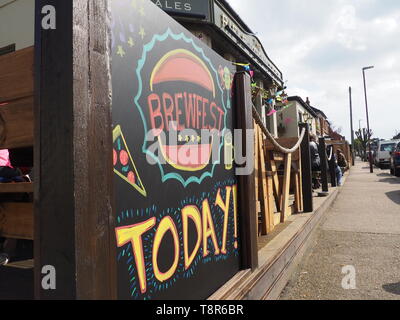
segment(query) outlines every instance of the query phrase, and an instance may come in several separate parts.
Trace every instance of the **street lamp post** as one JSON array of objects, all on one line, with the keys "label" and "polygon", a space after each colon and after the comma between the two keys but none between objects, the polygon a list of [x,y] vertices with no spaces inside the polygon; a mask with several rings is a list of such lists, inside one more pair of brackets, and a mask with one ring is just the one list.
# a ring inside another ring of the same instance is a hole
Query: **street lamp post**
[{"label": "street lamp post", "polygon": [[[374,68],[374,66],[368,66],[370,67],[365,67],[362,69],[363,73],[364,88],[365,96],[366,113],[367,117],[367,135],[370,139],[369,135],[370,133],[369,116],[368,106],[367,93],[366,82],[365,75],[365,71]],[[373,170],[372,153],[371,144],[369,140],[369,155],[370,171],[371,173],[375,172]]]}]

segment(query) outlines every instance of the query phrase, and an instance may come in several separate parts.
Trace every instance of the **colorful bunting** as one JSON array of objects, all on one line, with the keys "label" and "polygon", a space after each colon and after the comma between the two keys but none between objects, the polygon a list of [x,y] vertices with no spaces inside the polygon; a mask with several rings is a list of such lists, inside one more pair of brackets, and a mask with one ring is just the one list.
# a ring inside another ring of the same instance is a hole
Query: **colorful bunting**
[{"label": "colorful bunting", "polygon": [[[253,97],[258,96],[260,93],[263,99],[264,99],[265,103],[271,107],[271,111],[267,115],[268,117],[278,112],[286,109],[292,106],[293,104],[289,102],[287,98],[289,96],[285,93],[286,85],[287,81],[285,81],[285,85],[283,89],[275,93],[273,93],[268,90],[264,89],[260,87],[254,82],[251,83]],[[254,78],[254,72],[251,68],[250,63],[232,63],[235,65],[243,67],[246,71],[250,74],[251,78]],[[275,107],[281,108],[278,110],[276,110]]]},{"label": "colorful bunting", "polygon": [[245,67],[250,66],[250,64],[248,63],[232,63],[235,65]]}]

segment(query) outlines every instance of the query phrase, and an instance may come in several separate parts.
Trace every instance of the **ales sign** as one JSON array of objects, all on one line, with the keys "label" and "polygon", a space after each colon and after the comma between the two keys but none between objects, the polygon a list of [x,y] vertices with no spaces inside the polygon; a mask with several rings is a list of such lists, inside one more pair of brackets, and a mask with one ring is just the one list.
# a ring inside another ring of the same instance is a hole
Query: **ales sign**
[{"label": "ales sign", "polygon": [[182,1],[176,0],[150,0],[157,6],[169,14],[173,15],[190,17],[203,19],[209,21],[210,21],[210,0],[180,0]]}]

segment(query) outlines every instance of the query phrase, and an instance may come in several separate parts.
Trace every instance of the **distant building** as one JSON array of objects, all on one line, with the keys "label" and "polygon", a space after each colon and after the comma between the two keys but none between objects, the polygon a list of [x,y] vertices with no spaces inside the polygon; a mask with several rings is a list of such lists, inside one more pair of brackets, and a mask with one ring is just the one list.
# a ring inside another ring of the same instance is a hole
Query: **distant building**
[{"label": "distant building", "polygon": [[[12,1],[8,1],[0,0],[0,49],[10,45],[15,45],[14,50],[20,50],[34,45],[34,29],[35,27],[34,20],[35,1],[26,1],[22,0]],[[16,18],[18,12],[18,20]]]},{"label": "distant building", "polygon": [[279,137],[289,138],[290,137],[298,137],[300,133],[299,127],[299,123],[308,123],[310,127],[310,132],[317,135],[316,129],[316,125],[318,120],[318,116],[310,106],[306,104],[302,98],[297,96],[288,97],[288,101],[290,102],[290,107],[279,112],[278,113],[278,129]]},{"label": "distant building", "polygon": [[330,128],[330,132],[329,136],[332,140],[339,141],[345,141],[345,137]]},{"label": "distant building", "polygon": [[328,118],[324,112],[312,106],[311,105],[309,98],[307,96],[306,103],[309,107],[310,106],[317,116],[316,123],[316,135],[320,137],[326,137],[330,136],[331,132],[330,124],[328,120]]}]

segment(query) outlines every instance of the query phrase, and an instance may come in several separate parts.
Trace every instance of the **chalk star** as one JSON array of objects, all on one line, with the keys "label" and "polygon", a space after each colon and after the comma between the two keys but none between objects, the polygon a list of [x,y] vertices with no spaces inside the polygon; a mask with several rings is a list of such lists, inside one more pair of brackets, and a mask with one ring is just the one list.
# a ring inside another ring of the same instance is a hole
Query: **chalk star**
[{"label": "chalk star", "polygon": [[182,142],[183,138],[180,134],[178,137],[179,142]]},{"label": "chalk star", "polygon": [[146,34],[145,31],[143,27],[140,27],[140,31],[139,34],[142,38],[143,40]]},{"label": "chalk star", "polygon": [[129,44],[131,48],[132,47],[136,44],[135,43],[132,37],[129,37],[128,44]]},{"label": "chalk star", "polygon": [[192,142],[195,142],[196,138],[193,134],[191,138]]},{"label": "chalk star", "polygon": [[118,46],[117,55],[121,56],[119,57],[124,57],[126,53],[125,52],[122,46]]},{"label": "chalk star", "polygon": [[197,141],[200,142],[201,142],[201,137],[199,136],[197,136]]},{"label": "chalk star", "polygon": [[188,136],[186,136],[186,142],[189,142],[190,141],[190,137]]}]

